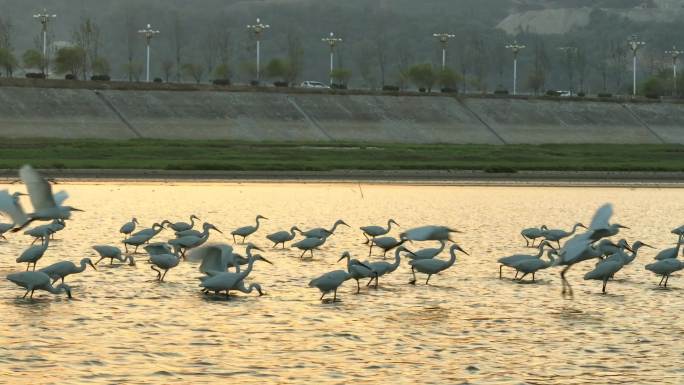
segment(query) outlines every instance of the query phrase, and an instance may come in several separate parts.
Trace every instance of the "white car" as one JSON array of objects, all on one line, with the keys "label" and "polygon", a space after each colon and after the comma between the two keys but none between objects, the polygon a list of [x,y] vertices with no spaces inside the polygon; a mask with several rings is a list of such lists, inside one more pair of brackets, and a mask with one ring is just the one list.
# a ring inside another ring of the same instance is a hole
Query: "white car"
[{"label": "white car", "polygon": [[300,84],[300,87],[305,88],[323,88],[327,89],[331,87],[323,83],[316,81],[305,81]]}]

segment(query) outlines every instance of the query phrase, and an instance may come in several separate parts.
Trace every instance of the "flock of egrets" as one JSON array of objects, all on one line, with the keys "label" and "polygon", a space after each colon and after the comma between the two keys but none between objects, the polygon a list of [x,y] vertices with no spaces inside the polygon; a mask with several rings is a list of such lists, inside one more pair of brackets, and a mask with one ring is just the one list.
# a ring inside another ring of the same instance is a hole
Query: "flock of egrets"
[{"label": "flock of egrets", "polygon": [[[164,281],[168,272],[185,260],[199,263],[200,283],[203,292],[230,295],[231,290],[250,294],[254,289],[262,296],[263,292],[260,283],[245,283],[257,261],[271,263],[267,258],[253,252],[264,250],[252,243],[246,243],[244,256],[237,252],[232,245],[223,243],[207,244],[211,231],[221,232],[216,226],[206,222],[201,226],[202,231],[195,229],[197,216],[190,216],[190,222],[172,222],[165,220],[154,224],[149,228],[138,230],[138,221],[134,218],[119,229],[123,239],[124,251],[113,245],[96,245],[92,247],[99,257],[94,264],[90,258],[83,258],[78,266],[70,261],[62,261],[37,269],[37,264],[46,252],[54,235],[66,227],[66,222],[76,208],[63,205],[68,196],[64,191],[53,194],[51,184],[29,165],[20,168],[19,174],[29,193],[0,191],[0,211],[11,219],[12,223],[0,224],[0,238],[5,238],[4,233],[20,231],[35,221],[50,221],[23,232],[34,239],[33,243],[16,259],[16,263],[27,263],[26,271],[9,274],[7,279],[26,290],[24,296],[32,298],[35,290],[42,290],[57,294],[64,292],[71,298],[71,287],[63,282],[67,276],[82,272],[89,266],[94,267],[104,259],[136,265],[135,256],[139,247],[143,247],[158,281]],[[583,278],[603,281],[603,293],[612,277],[635,259],[640,247],[652,247],[638,240],[631,245],[623,239],[615,243],[609,239],[626,226],[611,222],[612,206],[607,204],[598,209],[589,227],[578,222],[570,231],[550,229],[544,226],[522,230],[522,235],[528,247],[533,247],[537,239],[542,239],[537,246],[538,252],[534,254],[518,254],[500,258],[499,277],[503,277],[503,266],[515,269],[515,279],[521,281],[530,274],[535,281],[535,273],[553,266],[565,266],[560,274],[563,286],[562,293],[572,295],[572,289],[564,274],[574,265],[583,261],[596,260],[596,267]],[[419,227],[401,233],[398,239],[388,236],[396,222],[390,218],[386,226],[365,226],[360,228],[368,246],[370,258],[374,247],[382,250],[383,260],[363,262],[352,257],[349,252],[344,251],[338,261],[346,260],[346,270],[331,271],[311,280],[308,286],[320,289],[322,301],[326,294],[333,292],[333,301],[337,300],[337,290],[346,280],[355,279],[358,293],[361,289],[360,280],[368,280],[366,286],[378,287],[380,277],[393,273],[400,265],[402,257],[406,258],[411,269],[412,278],[409,283],[416,284],[416,272],[426,275],[426,286],[432,276],[441,273],[455,264],[457,252],[468,255],[450,236],[458,231],[449,227],[432,225]],[[350,226],[342,220],[337,220],[330,229],[318,228],[303,231],[295,226],[265,236],[276,247],[295,240],[298,231],[302,238],[289,246],[301,250],[300,259],[308,253],[310,258],[334,234],[338,226]],[[675,247],[661,251],[656,257],[656,262],[646,265],[647,269],[662,277],[660,284],[666,287],[671,274],[684,268],[684,262],[677,259],[684,237],[684,226],[671,231],[679,237]],[[240,236],[242,244],[259,230],[260,221],[268,219],[258,214],[254,225],[241,227],[230,232],[235,244]],[[439,241],[439,247],[411,251],[404,244],[408,242]],[[165,242],[152,242],[166,228],[174,232],[175,237]],[[32,213],[25,213],[20,200],[21,195],[29,195],[33,209]],[[448,242],[453,243],[448,249],[450,257],[446,260],[437,258],[447,247]],[[394,262],[384,260],[387,253],[394,250]],[[580,227],[586,231],[578,234]]]}]

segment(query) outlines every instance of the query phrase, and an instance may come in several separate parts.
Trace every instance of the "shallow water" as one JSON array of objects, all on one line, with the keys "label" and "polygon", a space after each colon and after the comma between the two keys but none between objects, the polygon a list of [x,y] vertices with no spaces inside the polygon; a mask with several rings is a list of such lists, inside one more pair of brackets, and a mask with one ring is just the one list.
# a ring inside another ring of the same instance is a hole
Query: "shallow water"
[{"label": "shallow water", "polygon": [[[590,222],[592,212],[605,201],[615,204],[615,221],[632,227],[621,234],[631,242],[638,239],[663,249],[677,241],[668,231],[681,224],[683,189],[478,187],[332,184],[227,184],[73,183],[56,186],[70,191],[69,203],[83,209],[57,237],[38,267],[65,259],[76,261],[92,255],[91,244],[120,244],[119,227],[134,215],[145,225],[167,218],[178,222],[195,213],[226,232],[251,223],[258,213],[270,218],[251,240],[270,247],[264,236],[295,224],[305,228],[330,225],[341,217],[353,227],[342,227],[312,260],[300,260],[298,249],[268,250],[265,254],[275,265],[257,264],[247,281],[262,283],[267,296],[235,294],[230,300],[203,295],[199,292],[197,265],[185,262],[168,273],[166,283],[157,283],[143,255],[138,255],[138,266],[99,264],[100,268],[66,278],[73,288],[74,300],[38,291],[33,301],[20,299],[24,291],[2,278],[0,284],[0,383],[64,384],[269,382],[278,383],[468,383],[477,384],[684,383],[684,323],[679,318],[684,312],[684,279],[674,275],[667,290],[657,289],[658,278],[643,269],[656,252],[646,249],[608,285],[609,295],[600,295],[601,284],[580,279],[593,263],[576,266],[568,274],[575,290],[574,300],[562,300],[557,268],[538,273],[536,284],[516,284],[510,278],[499,280],[496,258],[524,251],[520,228],[543,224],[567,229],[576,221]],[[459,257],[454,267],[432,278],[429,286],[407,284],[411,274],[405,263],[393,274],[380,279],[380,288],[355,293],[355,281],[348,281],[338,292],[341,303],[320,303],[318,290],[306,287],[311,277],[346,266],[335,262],[344,249],[363,261],[368,253],[358,226],[385,223],[392,216],[404,229],[423,224],[449,224],[465,232],[457,240],[472,255]],[[31,241],[25,236],[8,236],[10,242],[0,243],[0,275],[24,269],[13,261]],[[209,242],[228,241],[228,237],[215,234]]]}]

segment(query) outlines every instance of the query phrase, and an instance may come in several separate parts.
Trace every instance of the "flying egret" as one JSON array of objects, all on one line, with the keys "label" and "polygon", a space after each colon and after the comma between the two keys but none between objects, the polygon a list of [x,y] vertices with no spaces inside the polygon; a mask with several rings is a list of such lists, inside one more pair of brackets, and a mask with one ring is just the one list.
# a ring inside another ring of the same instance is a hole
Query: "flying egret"
[{"label": "flying egret", "polygon": [[531,259],[537,259],[541,258],[544,252],[544,247],[549,247],[555,250],[553,246],[546,240],[541,242],[537,246],[538,250],[538,254],[517,254],[499,258],[497,261],[500,265],[500,274],[499,278],[502,279],[502,269],[504,266],[509,267],[516,269],[516,277],[517,279],[518,270],[513,266],[524,260]]},{"label": "flying egret", "polygon": [[90,258],[84,258],[80,260],[80,265],[78,268],[72,261],[63,261],[55,263],[39,270],[39,271],[44,273],[48,275],[53,280],[52,285],[56,282],[61,279],[61,282],[64,283],[64,278],[69,275],[83,272],[89,264],[93,269],[97,270],[95,266],[92,262]]},{"label": "flying egret", "polygon": [[135,266],[136,264],[134,259],[132,255],[129,255],[124,258],[121,251],[118,247],[106,245],[95,245],[91,248],[96,251],[101,258],[93,264],[96,265],[103,259],[108,258],[110,259],[110,265],[112,265],[114,259],[115,259],[125,264],[128,260],[130,266]]},{"label": "flying egret", "polygon": [[349,225],[345,223],[341,218],[335,222],[330,230],[322,228],[315,228],[301,233],[304,237],[309,238],[326,238],[334,233],[336,229],[339,225],[344,225],[350,227]]},{"label": "flying egret", "polygon": [[427,279],[425,283],[427,285],[431,276],[431,275],[440,273],[453,265],[456,260],[456,250],[457,250],[467,255],[470,255],[458,245],[454,243],[449,249],[450,255],[450,259],[447,261],[436,259],[428,259],[414,260],[408,261],[412,268],[411,271],[414,278],[408,283],[415,284],[416,282],[415,270],[428,275]]},{"label": "flying egret", "polygon": [[573,226],[571,231],[567,231],[560,229],[549,229],[545,230],[542,234],[546,240],[557,243],[558,247],[560,247],[559,240],[566,238],[575,234],[578,228],[582,228],[586,229],[586,226],[581,223],[577,223]]},{"label": "flying egret", "polygon": [[25,165],[19,171],[20,176],[28,191],[34,211],[33,213],[28,214],[28,220],[22,224],[17,223],[20,227],[13,228],[13,232],[20,231],[35,220],[69,219],[72,211],[84,211],[73,207],[60,205],[68,196],[64,191],[53,195],[51,185],[35,170],[29,165]]},{"label": "flying egret", "polygon": [[371,278],[367,285],[371,285],[370,284],[374,278],[375,280],[375,287],[377,290],[379,277],[389,274],[393,272],[399,267],[401,259],[401,255],[400,255],[402,251],[408,251],[402,246],[396,248],[395,253],[395,262],[391,263],[384,261],[380,261],[368,263],[367,264],[372,270],[375,274]]},{"label": "flying egret", "polygon": [[162,221],[162,225],[167,224],[168,224],[171,229],[176,232],[178,232],[192,229],[194,226],[194,220],[201,220],[194,214],[190,216],[190,223],[182,222],[171,223],[170,221],[166,220]]},{"label": "flying egret", "polygon": [[[562,285],[562,296],[568,294],[572,296],[572,288],[565,276],[568,270],[577,263],[602,256],[602,251],[597,247],[590,245],[601,238],[614,235],[624,226],[618,224],[610,225],[609,221],[613,213],[612,204],[603,204],[596,212],[587,231],[581,234],[577,234],[570,238],[557,253],[558,257],[554,262],[554,266],[565,266],[560,274]],[[618,246],[613,244],[616,248]]]},{"label": "flying egret", "polygon": [[658,286],[662,285],[664,279],[664,287],[667,287],[667,285],[670,275],[675,272],[684,269],[684,262],[680,260],[672,258],[664,259],[657,262],[646,265],[644,268],[658,275],[662,276],[661,280]]},{"label": "flying egret", "polygon": [[360,227],[366,240],[365,244],[369,244],[375,237],[384,235],[390,232],[392,224],[399,226],[397,222],[390,218],[387,223],[387,228],[380,226],[375,225]]},{"label": "flying egret", "polygon": [[140,223],[138,221],[134,216],[131,221],[126,223],[120,228],[119,232],[124,235],[124,239],[129,236],[136,229],[136,225]]},{"label": "flying egret", "polygon": [[338,262],[344,259],[348,260],[347,261],[347,270],[351,277],[356,280],[357,284],[357,295],[360,291],[360,287],[359,280],[363,278],[368,278],[375,277],[375,273],[370,266],[363,263],[356,259],[352,259],[350,253],[346,250],[338,260]]},{"label": "flying egret", "polygon": [[309,282],[309,287],[318,288],[322,294],[320,300],[322,301],[325,295],[332,291],[333,291],[334,295],[332,302],[336,302],[336,293],[338,288],[346,281],[353,278],[351,274],[346,271],[342,270],[333,270],[335,271],[328,272],[314,279]]},{"label": "flying egret", "polygon": [[[526,242],[526,247],[534,247],[534,243],[537,238],[543,238],[543,231],[548,229],[546,225],[542,225],[541,227],[537,228],[526,228],[521,231],[521,235]],[[530,245],[530,241],[532,241],[531,245]]]},{"label": "flying egret", "polygon": [[[548,261],[545,261],[540,258],[535,258],[523,259],[512,265],[511,267],[515,268],[518,271],[522,272],[523,274],[519,279],[521,282],[527,274],[532,274],[532,282],[536,281],[535,280],[535,273],[540,270],[548,268],[554,264],[555,258],[552,256],[556,253],[556,249],[552,249],[547,251],[547,255]],[[543,252],[543,248],[539,250]]]},{"label": "flying egret", "polygon": [[48,247],[50,239],[45,237],[41,245],[31,246],[22,252],[22,253],[16,260],[17,263],[27,263],[27,268],[26,270],[27,272],[31,264],[33,264],[33,271],[35,271],[37,261],[42,258]]},{"label": "flying egret", "polygon": [[398,240],[392,237],[381,237],[377,238],[374,238],[371,243],[371,247],[369,249],[369,258],[373,247],[376,246],[383,250],[383,260],[386,256],[386,253],[391,250],[401,245],[407,241],[407,239]]},{"label": "flying egret", "polygon": [[277,247],[277,244],[282,243],[282,247],[285,248],[285,243],[294,239],[295,235],[295,231],[299,231],[301,234],[301,230],[296,226],[292,226],[289,232],[287,231],[280,231],[270,234],[266,236],[267,239],[274,243],[273,248]]},{"label": "flying egret", "polygon": [[53,287],[50,277],[45,273],[38,271],[33,271],[27,272],[14,273],[7,275],[7,279],[17,285],[26,289],[26,292],[22,298],[24,298],[30,293],[30,299],[32,299],[35,290],[42,290],[47,291],[53,294],[58,294],[63,291],[67,293],[68,298],[72,298],[70,286],[62,283],[55,287]]},{"label": "flying egret", "polygon": [[205,243],[208,239],[210,230],[214,230],[220,233],[223,233],[213,225],[208,223],[204,225],[204,229],[200,236],[194,236],[192,235],[170,240],[168,243],[174,247],[174,249],[178,250],[184,259],[186,251],[199,246]]},{"label": "flying egret", "polygon": [[243,283],[241,284],[244,280],[251,272],[255,261],[255,257],[249,257],[248,266],[244,271],[238,272],[222,272],[207,277],[203,277],[200,285],[206,292],[213,291],[217,294],[222,291],[226,290],[226,296],[229,296],[230,290],[238,290],[249,293],[253,287],[257,288],[260,296],[264,294],[263,293],[260,286],[256,284],[250,285],[250,288],[245,288]]},{"label": "flying egret", "polygon": [[174,252],[164,253],[159,253],[151,254],[150,257],[151,269],[158,273],[156,278],[159,282],[163,282],[166,275],[169,270],[175,267],[180,263],[181,257],[178,252],[178,249]]},{"label": "flying egret", "polygon": [[684,240],[680,239],[677,243],[676,247],[670,248],[665,249],[657,253],[655,257],[656,260],[663,260],[668,259],[677,258],[678,255],[680,251],[682,244],[684,244]]},{"label": "flying egret", "polygon": [[430,259],[435,257],[441,253],[445,249],[446,243],[444,240],[440,240],[440,248],[427,248],[415,251],[415,252],[410,251],[408,248],[404,247],[408,254],[408,259]]},{"label": "flying egret", "polygon": [[[12,221],[11,225],[12,225],[11,229],[15,226],[25,223],[29,220],[29,218],[24,211],[19,199],[20,195],[28,195],[23,193],[17,192],[9,194],[8,190],[0,190],[0,213],[6,214]],[[4,231],[0,230],[0,235],[10,229]]]},{"label": "flying egret", "polygon": [[213,224],[206,222],[202,225],[202,231],[201,231],[194,229],[192,229],[176,232],[175,233],[176,238],[181,238],[187,236],[193,236],[200,237],[202,236],[202,232],[203,231],[208,228],[211,228],[211,226],[215,226]]},{"label": "flying egret", "polygon": [[236,243],[235,236],[242,236],[242,243],[244,243],[247,236],[251,235],[257,231],[260,225],[260,219],[269,219],[261,215],[257,215],[255,220],[257,225],[253,226],[247,226],[241,227],[231,232],[233,239],[234,243]]},{"label": "flying egret", "polygon": [[438,241],[442,240],[446,241],[448,240],[453,241],[450,237],[450,233],[460,233],[462,232],[445,226],[428,225],[416,228],[414,228],[400,234],[400,238],[415,241],[420,241],[433,240]]},{"label": "flying egret", "polygon": [[300,256],[302,259],[304,255],[308,250],[311,254],[311,258],[313,258],[313,250],[318,248],[325,243],[327,238],[323,237],[324,238],[306,238],[297,242],[293,243],[291,246],[299,249],[304,251]]}]

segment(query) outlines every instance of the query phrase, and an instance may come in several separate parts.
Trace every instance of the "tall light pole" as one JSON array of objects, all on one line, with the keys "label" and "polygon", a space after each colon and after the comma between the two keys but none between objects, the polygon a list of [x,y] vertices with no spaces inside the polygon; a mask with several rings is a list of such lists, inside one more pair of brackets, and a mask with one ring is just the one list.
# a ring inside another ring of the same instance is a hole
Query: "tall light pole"
[{"label": "tall light pole", "polygon": [[42,12],[43,13],[34,14],[33,18],[37,19],[42,25],[43,50],[43,65],[42,71],[45,75],[45,69],[47,62],[47,32],[48,24],[50,20],[55,18],[58,16],[55,14],[48,14],[45,7]]},{"label": "tall light pole", "polygon": [[673,95],[676,96],[677,94],[677,60],[679,56],[679,55],[684,54],[684,51],[677,50],[676,46],[673,45],[672,50],[665,51],[666,54],[670,54],[673,60]]},{"label": "tall light pole", "polygon": [[160,33],[160,31],[152,29],[150,24],[147,24],[146,28],[138,31],[140,33],[146,38],[146,82],[150,82],[150,42],[152,37]]},{"label": "tall light pole", "polygon": [[323,38],[322,41],[328,43],[328,44],[330,48],[330,85],[332,88],[333,80],[333,76],[332,76],[334,68],[334,49],[337,43],[339,43],[343,41],[343,39],[334,37],[334,33],[330,31],[329,37]]},{"label": "tall light pole", "polygon": [[433,37],[438,38],[441,44],[442,48],[442,70],[444,71],[446,68],[446,52],[448,44],[448,40],[455,37],[455,35],[447,33],[435,33],[434,32]]},{"label": "tall light pole", "polygon": [[256,18],[256,24],[252,25],[247,25],[247,29],[251,30],[255,34],[256,40],[256,68],[257,82],[260,81],[260,43],[261,35],[266,29],[270,28],[270,25],[261,23],[260,18]]},{"label": "tall light pole", "polygon": [[505,46],[506,49],[512,50],[514,58],[513,77],[513,95],[517,95],[517,61],[518,53],[527,46],[517,43],[519,42],[515,41],[513,43]]},{"label": "tall light pole", "polygon": [[565,46],[557,48],[564,52],[566,56],[567,64],[568,68],[569,86],[569,90],[572,95],[574,87],[573,82],[573,76],[572,55],[577,53],[578,48],[574,46]]},{"label": "tall light pole", "polygon": [[628,44],[633,53],[633,96],[636,96],[637,91],[636,86],[636,80],[637,74],[636,76],[637,66],[637,52],[640,47],[645,45],[646,43],[637,39],[639,39],[637,35],[632,35],[629,40]]}]

